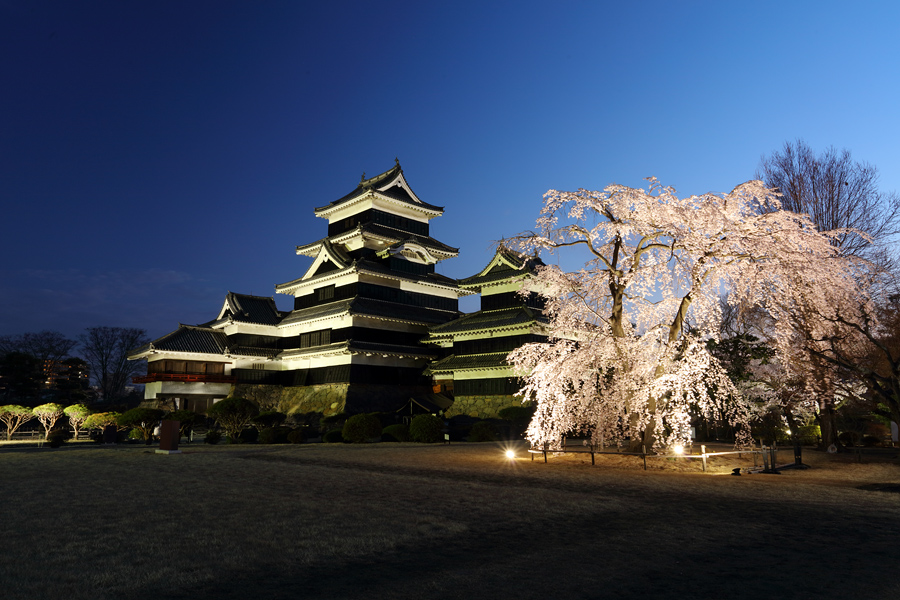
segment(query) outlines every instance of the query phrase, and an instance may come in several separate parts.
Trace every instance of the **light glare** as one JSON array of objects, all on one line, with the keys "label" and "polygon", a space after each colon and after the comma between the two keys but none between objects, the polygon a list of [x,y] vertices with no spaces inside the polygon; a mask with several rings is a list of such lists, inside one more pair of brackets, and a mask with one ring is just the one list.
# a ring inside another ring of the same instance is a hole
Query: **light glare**
[{"label": "light glare", "polygon": [[515,451],[510,449],[511,450],[506,450],[505,454],[507,458],[512,459],[514,459],[516,456]]}]

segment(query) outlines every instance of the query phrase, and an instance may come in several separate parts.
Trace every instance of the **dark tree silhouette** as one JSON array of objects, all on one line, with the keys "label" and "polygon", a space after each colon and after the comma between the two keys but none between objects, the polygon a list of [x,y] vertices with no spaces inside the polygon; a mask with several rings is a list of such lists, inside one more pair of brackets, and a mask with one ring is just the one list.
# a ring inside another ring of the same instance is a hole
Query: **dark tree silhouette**
[{"label": "dark tree silhouette", "polygon": [[144,365],[141,361],[130,361],[126,358],[131,350],[149,342],[144,329],[101,326],[88,328],[80,337],[81,353],[90,368],[90,375],[100,394],[102,402],[114,401],[126,395],[125,387],[131,382],[131,377],[143,371]]}]

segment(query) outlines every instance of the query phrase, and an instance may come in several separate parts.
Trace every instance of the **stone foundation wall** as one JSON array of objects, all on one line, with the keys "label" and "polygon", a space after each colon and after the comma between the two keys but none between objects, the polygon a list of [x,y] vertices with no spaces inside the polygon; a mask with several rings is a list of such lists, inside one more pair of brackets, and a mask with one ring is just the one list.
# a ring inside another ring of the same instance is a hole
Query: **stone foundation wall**
[{"label": "stone foundation wall", "polygon": [[455,396],[453,405],[446,411],[445,415],[447,418],[459,415],[467,415],[483,419],[490,418],[498,418],[498,411],[509,406],[521,406],[521,398],[513,395],[485,395],[483,396]]},{"label": "stone foundation wall", "polygon": [[340,383],[307,386],[285,387],[277,385],[249,384],[240,384],[235,386],[232,395],[249,399],[257,403],[262,410],[277,410],[287,414],[313,412],[319,412],[327,416],[341,412],[356,413],[365,412],[394,411],[406,403],[411,396],[421,396],[431,392],[430,387],[416,386],[397,386],[370,384],[355,384]]},{"label": "stone foundation wall", "polygon": [[346,411],[346,403],[349,384],[343,383],[336,384],[326,384],[307,386],[288,387],[282,388],[281,400],[278,410],[287,414],[298,413],[319,412],[326,416]]}]

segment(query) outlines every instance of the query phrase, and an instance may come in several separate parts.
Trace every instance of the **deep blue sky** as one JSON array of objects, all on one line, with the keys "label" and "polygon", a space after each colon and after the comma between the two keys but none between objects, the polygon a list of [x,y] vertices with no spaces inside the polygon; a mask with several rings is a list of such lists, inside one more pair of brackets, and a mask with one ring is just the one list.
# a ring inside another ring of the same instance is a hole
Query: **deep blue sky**
[{"label": "deep blue sky", "polygon": [[[183,324],[213,319],[228,291],[273,296],[274,285],[301,276],[310,260],[294,255],[294,247],[325,236],[326,223],[311,212],[354,188],[363,172],[374,176],[400,160],[410,184],[423,200],[447,208],[431,225],[434,237],[461,249],[460,256],[438,266],[449,277],[471,276],[489,262],[492,241],[532,227],[546,189],[601,188],[613,182],[636,186],[652,175],[684,194],[727,190],[753,177],[761,157],[800,137],[818,151],[831,144],[879,167],[883,190],[900,190],[900,35],[900,4],[889,2],[225,2],[53,2],[0,0],[0,335],[53,328],[73,337],[91,325],[143,327],[155,338]],[[291,299],[277,295],[279,306],[289,308]]]}]

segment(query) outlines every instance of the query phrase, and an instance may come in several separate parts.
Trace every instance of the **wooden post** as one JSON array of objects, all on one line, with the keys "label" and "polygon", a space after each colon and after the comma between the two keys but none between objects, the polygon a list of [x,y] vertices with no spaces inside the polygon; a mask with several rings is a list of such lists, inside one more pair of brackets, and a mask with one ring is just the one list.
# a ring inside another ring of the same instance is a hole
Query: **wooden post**
[{"label": "wooden post", "polygon": [[643,465],[645,471],[647,470],[646,461],[646,445],[642,445],[642,449]]},{"label": "wooden post", "polygon": [[706,447],[705,445],[701,445],[702,461],[702,468],[703,472],[706,472],[707,468],[707,462]]}]

